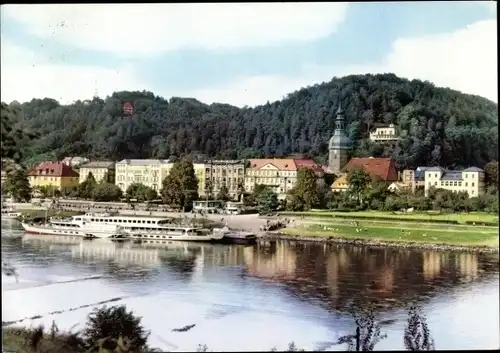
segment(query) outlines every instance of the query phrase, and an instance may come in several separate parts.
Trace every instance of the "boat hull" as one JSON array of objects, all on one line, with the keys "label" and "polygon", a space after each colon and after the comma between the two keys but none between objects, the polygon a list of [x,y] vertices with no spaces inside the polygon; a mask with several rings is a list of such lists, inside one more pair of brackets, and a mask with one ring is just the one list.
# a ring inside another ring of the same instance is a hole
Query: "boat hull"
[{"label": "boat hull", "polygon": [[174,241],[197,242],[205,242],[209,243],[216,242],[220,242],[222,239],[222,237],[212,236],[202,236],[186,235],[154,234],[146,233],[140,234],[131,234],[129,238],[136,240],[149,240],[170,241]]},{"label": "boat hull", "polygon": [[22,223],[22,226],[25,232],[29,234],[48,235],[71,236],[78,236],[84,238],[124,238],[126,235],[118,233],[115,232],[97,231],[93,229],[71,229],[57,228],[49,226],[38,226]]}]

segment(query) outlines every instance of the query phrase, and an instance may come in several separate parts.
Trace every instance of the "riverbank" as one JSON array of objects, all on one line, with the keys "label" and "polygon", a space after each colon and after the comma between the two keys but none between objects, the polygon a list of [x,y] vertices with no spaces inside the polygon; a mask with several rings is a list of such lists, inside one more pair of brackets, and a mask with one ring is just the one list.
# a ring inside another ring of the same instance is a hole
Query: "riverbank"
[{"label": "riverbank", "polygon": [[372,225],[367,222],[351,222],[351,224],[300,224],[291,226],[259,238],[263,240],[283,240],[305,242],[315,242],[332,243],[378,247],[414,248],[420,249],[444,251],[462,251],[482,253],[499,253],[498,228],[490,227],[484,227],[475,230],[438,227],[432,228],[428,226],[408,224],[395,226],[385,225]]},{"label": "riverbank", "polygon": [[280,216],[306,219],[310,218],[319,219],[342,219],[359,220],[382,221],[397,221],[404,222],[427,223],[460,224],[479,225],[484,224],[492,226],[498,224],[498,214],[479,212],[443,213],[438,211],[416,212],[393,212],[371,211],[364,211],[342,212],[334,211],[314,210],[305,212],[280,212]]}]

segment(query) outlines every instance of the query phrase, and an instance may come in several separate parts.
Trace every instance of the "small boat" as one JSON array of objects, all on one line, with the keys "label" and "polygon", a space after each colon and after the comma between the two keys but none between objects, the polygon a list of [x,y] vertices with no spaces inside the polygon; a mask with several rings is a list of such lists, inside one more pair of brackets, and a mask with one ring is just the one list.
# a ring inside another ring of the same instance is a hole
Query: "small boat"
[{"label": "small boat", "polygon": [[118,239],[127,237],[127,235],[124,231],[121,226],[107,224],[85,223],[77,226],[75,223],[73,227],[65,226],[59,226],[53,223],[39,225],[29,224],[22,222],[22,226],[26,233],[45,235],[58,235],[77,236],[85,238],[113,238]]},{"label": "small boat", "polygon": [[244,231],[235,230],[231,230],[226,226],[222,228],[214,228],[213,231],[214,233],[222,235],[221,243],[231,244],[235,244],[252,245],[256,243],[257,237],[255,233]]},{"label": "small boat", "polygon": [[2,208],[1,213],[1,219],[17,219],[21,217],[21,213],[17,212],[13,212],[15,211],[11,208]]}]

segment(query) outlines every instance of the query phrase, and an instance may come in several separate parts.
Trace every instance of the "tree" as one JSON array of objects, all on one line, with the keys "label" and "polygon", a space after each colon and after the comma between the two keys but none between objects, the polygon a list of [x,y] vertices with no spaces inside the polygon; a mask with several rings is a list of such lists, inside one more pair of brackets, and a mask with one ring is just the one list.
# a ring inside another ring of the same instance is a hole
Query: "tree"
[{"label": "tree", "polygon": [[51,185],[45,185],[38,187],[38,190],[42,195],[45,198],[59,197],[61,194],[61,192],[57,186]]},{"label": "tree", "polygon": [[237,198],[238,202],[241,202],[241,197],[244,195],[245,191],[244,185],[242,180],[238,181],[237,190]]},{"label": "tree", "polygon": [[97,184],[95,179],[92,173],[90,171],[86,179],[81,183],[79,184],[78,189],[78,194],[80,198],[87,199],[91,199],[93,194],[93,190],[94,190]]},{"label": "tree", "polygon": [[146,349],[147,345],[147,341],[149,334],[145,330],[141,324],[141,318],[134,315],[132,311],[127,311],[125,305],[120,306],[96,308],[89,314],[87,322],[82,334],[85,343],[88,348],[88,352],[98,352],[100,347],[96,343],[105,341],[112,346],[102,347],[104,345],[101,343],[102,348],[114,350],[116,348],[118,341],[126,338],[131,352],[139,352]]},{"label": "tree", "polygon": [[213,181],[209,179],[208,178],[205,185],[206,191],[205,191],[209,199],[212,199],[213,197],[213,192],[214,188]]},{"label": "tree", "polygon": [[269,187],[265,187],[258,195],[256,199],[256,200],[258,207],[260,213],[262,213],[266,214],[276,210],[279,205],[277,194],[270,189]]},{"label": "tree", "polygon": [[349,186],[348,188],[348,192],[353,195],[360,205],[364,204],[363,203],[363,196],[367,189],[371,181],[371,177],[361,168],[354,168],[349,170],[347,176],[347,181]]},{"label": "tree", "polygon": [[412,306],[409,311],[407,326],[405,327],[404,336],[404,342],[405,346],[408,351],[424,351],[435,350],[434,341],[431,335],[427,325],[425,317],[421,313],[421,309],[414,306]]},{"label": "tree", "polygon": [[498,163],[497,161],[493,161],[488,163],[487,163],[484,168],[485,174],[485,182],[486,186],[494,186],[498,189],[499,178]]},{"label": "tree", "polygon": [[126,193],[126,197],[129,199],[135,199],[139,202],[152,201],[158,198],[158,193],[152,188],[141,183],[133,183],[127,188]]},{"label": "tree", "polygon": [[108,202],[113,201],[119,201],[123,195],[122,194],[122,190],[116,185],[111,183],[103,182],[105,183],[100,182],[96,186],[92,192],[92,197],[94,201]]},{"label": "tree", "polygon": [[226,201],[230,199],[229,191],[226,185],[222,185],[219,190],[217,197],[217,199],[222,201]]},{"label": "tree", "polygon": [[175,162],[170,171],[169,175],[164,179],[161,193],[165,203],[177,206],[186,211],[191,210],[193,202],[198,199],[198,181],[195,174],[193,163],[184,157],[183,159]]},{"label": "tree", "polygon": [[287,202],[287,206],[290,204],[292,209],[297,211],[302,210],[309,210],[320,203],[320,198],[316,174],[311,168],[300,168],[297,172],[297,181],[295,186],[289,193],[290,198]]},{"label": "tree", "polygon": [[25,169],[19,168],[11,169],[7,172],[5,183],[3,184],[4,192],[12,197],[16,200],[20,201],[27,202],[31,199],[31,189],[27,174]]}]

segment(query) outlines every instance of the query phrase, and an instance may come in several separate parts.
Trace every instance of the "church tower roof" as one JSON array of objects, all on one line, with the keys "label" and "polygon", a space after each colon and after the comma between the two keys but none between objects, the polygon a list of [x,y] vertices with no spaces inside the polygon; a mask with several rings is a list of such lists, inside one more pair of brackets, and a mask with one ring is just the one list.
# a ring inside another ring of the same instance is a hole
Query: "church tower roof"
[{"label": "church tower roof", "polygon": [[350,140],[347,136],[345,132],[344,113],[342,108],[341,103],[339,103],[335,124],[335,128],[334,133],[329,142],[329,149],[350,149]]}]

